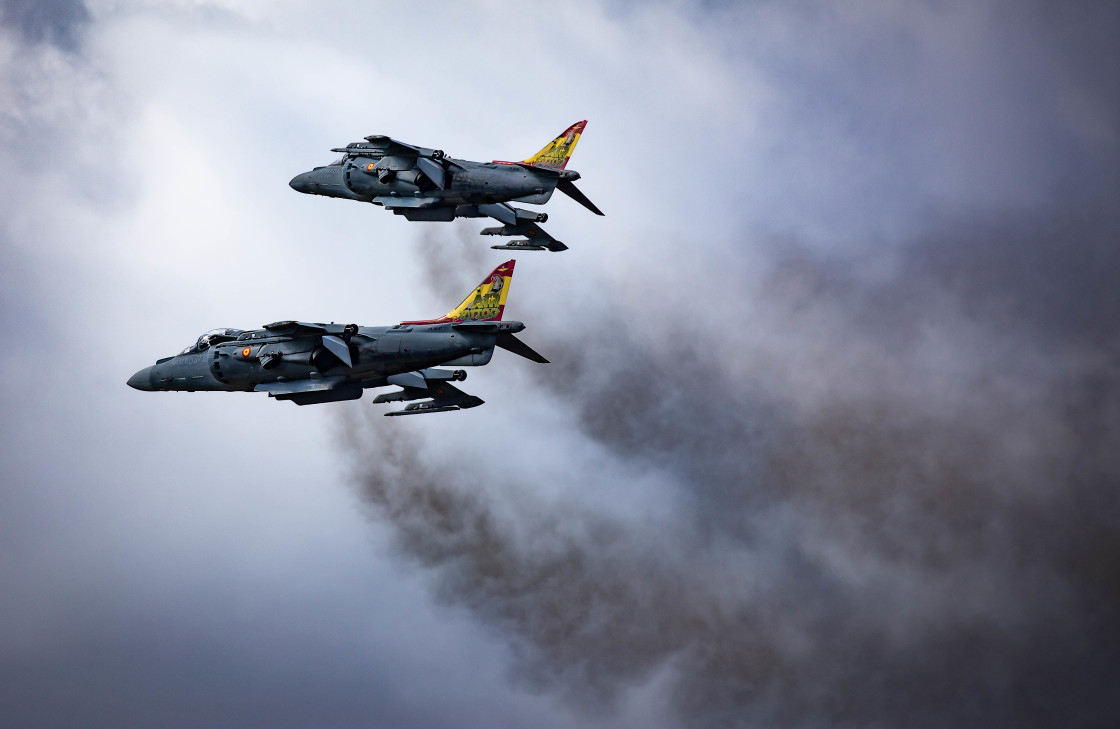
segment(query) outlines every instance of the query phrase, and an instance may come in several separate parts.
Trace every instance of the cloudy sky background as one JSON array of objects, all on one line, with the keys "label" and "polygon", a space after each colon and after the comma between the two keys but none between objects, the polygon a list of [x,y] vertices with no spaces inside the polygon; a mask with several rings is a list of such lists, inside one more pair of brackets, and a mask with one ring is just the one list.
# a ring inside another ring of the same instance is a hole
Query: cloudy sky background
[{"label": "cloudy sky background", "polygon": [[[755,3],[357,3],[5,0],[0,5],[0,388],[0,717],[13,726],[170,727],[301,726],[1113,726],[1120,666],[1120,371],[1116,324],[1120,315],[1120,12],[1110,3],[947,2]],[[366,205],[297,195],[286,181],[332,156],[328,149],[378,132],[475,160],[523,158],[581,118],[590,121],[572,163],[604,219],[557,195],[547,228],[572,250],[519,255],[508,314],[529,324],[523,338],[554,362],[544,367],[502,352],[467,381],[486,407],[427,419],[387,419],[367,401],[301,408],[252,395],[143,394],[124,387],[128,375],[216,326],[253,327],[282,318],[379,324],[442,313],[499,261],[476,221],[414,225]]]}]

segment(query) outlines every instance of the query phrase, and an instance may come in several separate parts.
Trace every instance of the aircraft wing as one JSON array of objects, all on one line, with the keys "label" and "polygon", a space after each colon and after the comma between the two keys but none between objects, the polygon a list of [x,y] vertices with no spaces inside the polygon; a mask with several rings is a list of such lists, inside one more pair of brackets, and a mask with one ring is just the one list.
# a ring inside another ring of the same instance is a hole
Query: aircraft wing
[{"label": "aircraft wing", "polygon": [[394,197],[385,195],[374,197],[372,202],[383,206],[388,209],[415,209],[426,208],[438,205],[444,201],[442,199],[433,197]]},{"label": "aircraft wing", "polygon": [[354,143],[342,148],[332,148],[332,152],[354,155],[361,155],[371,151],[375,151],[385,156],[440,158],[444,156],[442,152],[434,149],[421,147],[396,140],[384,135],[372,135],[365,138],[367,143]]},{"label": "aircraft wing", "polygon": [[385,135],[372,135],[365,138],[371,147],[384,150],[386,154],[401,156],[423,156],[423,148],[393,139]]},{"label": "aircraft wing", "polygon": [[[350,336],[357,331],[356,325],[325,324],[301,322],[289,320],[264,325],[264,329],[277,336],[292,338],[315,336],[320,336],[322,344],[347,367],[353,367],[353,361],[349,343]],[[271,360],[282,355],[274,353],[263,356],[262,363],[267,368]],[[348,337],[347,333],[350,327],[354,327]]]},{"label": "aircraft wing", "polygon": [[289,400],[300,406],[357,399],[362,396],[363,389],[360,383],[347,382],[345,376],[334,376],[288,381],[262,383],[254,387],[255,391],[267,392],[269,396],[279,400]]},{"label": "aircraft wing", "polygon": [[253,391],[266,392],[273,396],[291,395],[326,391],[335,389],[345,382],[346,376],[333,376],[308,379],[262,383],[255,386]]},{"label": "aircraft wing", "polygon": [[266,324],[263,328],[277,335],[284,336],[297,336],[318,334],[322,334],[328,332],[328,327],[322,324],[301,322],[290,320],[286,320]]}]

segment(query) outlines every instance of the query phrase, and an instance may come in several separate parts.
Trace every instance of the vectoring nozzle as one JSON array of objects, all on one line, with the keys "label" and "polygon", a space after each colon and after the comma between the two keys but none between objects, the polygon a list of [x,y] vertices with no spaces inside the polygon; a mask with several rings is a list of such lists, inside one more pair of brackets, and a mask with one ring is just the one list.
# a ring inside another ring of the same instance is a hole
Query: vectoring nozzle
[{"label": "vectoring nozzle", "polygon": [[397,171],[396,174],[396,179],[400,182],[413,185],[418,187],[421,179],[424,175],[420,170],[416,169]]}]

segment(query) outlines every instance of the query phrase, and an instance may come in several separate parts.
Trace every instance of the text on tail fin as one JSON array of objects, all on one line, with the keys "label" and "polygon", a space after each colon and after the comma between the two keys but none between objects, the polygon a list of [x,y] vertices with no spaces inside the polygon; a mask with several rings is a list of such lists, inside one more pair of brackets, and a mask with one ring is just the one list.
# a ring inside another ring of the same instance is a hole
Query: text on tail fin
[{"label": "text on tail fin", "polygon": [[401,324],[428,324],[465,321],[497,321],[501,320],[508,294],[515,263],[515,260],[510,260],[498,266],[455,308],[439,319],[420,321],[408,321]]},{"label": "text on tail fin", "polygon": [[525,160],[524,163],[558,169],[565,168],[588,121],[584,120],[572,125],[535,155]]}]

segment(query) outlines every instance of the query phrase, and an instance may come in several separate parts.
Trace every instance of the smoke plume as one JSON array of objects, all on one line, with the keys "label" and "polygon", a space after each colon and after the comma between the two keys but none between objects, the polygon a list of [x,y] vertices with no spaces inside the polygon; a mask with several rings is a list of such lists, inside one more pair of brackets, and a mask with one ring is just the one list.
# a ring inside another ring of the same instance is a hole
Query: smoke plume
[{"label": "smoke plume", "polygon": [[[720,309],[751,313],[741,321],[723,318],[716,327],[659,316],[654,323],[616,299],[608,310],[571,314],[585,325],[549,338],[548,302],[519,301],[520,317],[533,324],[533,343],[555,363],[531,371],[556,408],[570,411],[583,436],[635,468],[652,469],[671,484],[680,509],[658,525],[537,499],[534,474],[503,471],[468,453],[432,456],[422,434],[375,415],[346,423],[355,479],[375,516],[393,525],[402,555],[429,570],[443,599],[466,606],[516,648],[515,674],[588,705],[606,707],[625,688],[660,679],[682,725],[1106,726],[1120,710],[1111,688],[1120,676],[1120,516],[1115,489],[1120,471],[1120,380],[1114,324],[1120,316],[1120,218],[1110,209],[948,222],[895,250],[887,275],[871,250],[838,261],[791,242],[748,241],[767,252],[749,287],[722,294]],[[571,492],[605,489],[591,463],[570,464]],[[432,286],[449,287],[452,266],[429,273]],[[648,283],[649,295],[672,288],[665,280]],[[502,486],[479,490],[480,473]]]},{"label": "smoke plume", "polygon": [[[503,412],[527,423],[501,443],[448,442],[437,426],[347,413],[345,451],[371,515],[391,526],[402,558],[424,569],[442,600],[466,608],[513,649],[512,675],[582,706],[606,711],[638,690],[665,702],[670,722],[683,726],[1035,727],[1112,726],[1120,711],[1120,496],[1120,232],[1115,45],[1101,28],[1115,26],[1115,11],[1090,3],[1058,18],[1040,4],[1018,14],[999,4],[986,7],[982,27],[1011,28],[974,49],[995,77],[931,54],[905,73],[952,92],[953,108],[927,108],[907,82],[890,86],[884,97],[915,112],[905,128],[929,158],[885,137],[898,118],[874,112],[875,89],[845,63],[817,67],[813,89],[842,96],[859,135],[806,124],[823,168],[833,149],[882,150],[884,176],[945,160],[962,197],[906,199],[904,231],[856,245],[859,234],[746,233],[722,239],[611,240],[632,255],[570,270],[557,256],[552,283],[511,294],[532,346],[554,362],[507,375],[532,405]],[[423,242],[428,285],[451,302],[489,269],[470,249],[433,237]],[[867,62],[889,76],[896,49],[883,46]],[[818,194],[821,202],[848,211],[860,196]],[[535,434],[542,410],[567,427]],[[818,174],[808,160],[794,184]],[[649,496],[621,481],[639,479]],[[1012,161],[1030,174],[1005,174]],[[630,509],[603,495],[631,498]]]}]

